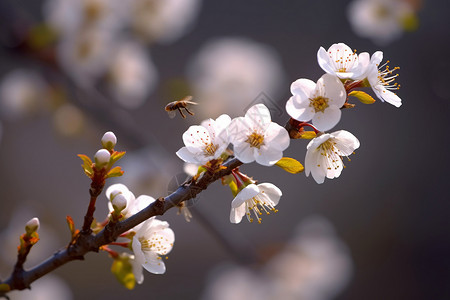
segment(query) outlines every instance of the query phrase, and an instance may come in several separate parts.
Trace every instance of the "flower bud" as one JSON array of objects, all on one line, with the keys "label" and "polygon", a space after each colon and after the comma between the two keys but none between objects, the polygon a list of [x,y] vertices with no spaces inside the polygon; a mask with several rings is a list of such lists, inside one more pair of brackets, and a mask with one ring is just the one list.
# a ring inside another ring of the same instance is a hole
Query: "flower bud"
[{"label": "flower bud", "polygon": [[121,194],[117,194],[112,198],[111,202],[115,212],[119,213],[126,208],[127,204],[127,200],[125,196],[124,195],[120,193]]},{"label": "flower bud", "polygon": [[27,234],[30,235],[38,230],[39,226],[40,226],[39,219],[35,217],[36,218],[33,218],[26,223],[25,229]]},{"label": "flower bud", "polygon": [[106,149],[111,151],[112,150],[113,150],[117,142],[117,139],[114,133],[110,131],[107,131],[103,136],[101,140],[102,146]]},{"label": "flower bud", "polygon": [[98,150],[94,157],[96,166],[98,167],[102,167],[103,166],[109,162],[111,156],[109,151],[105,149],[101,149],[99,150]]}]

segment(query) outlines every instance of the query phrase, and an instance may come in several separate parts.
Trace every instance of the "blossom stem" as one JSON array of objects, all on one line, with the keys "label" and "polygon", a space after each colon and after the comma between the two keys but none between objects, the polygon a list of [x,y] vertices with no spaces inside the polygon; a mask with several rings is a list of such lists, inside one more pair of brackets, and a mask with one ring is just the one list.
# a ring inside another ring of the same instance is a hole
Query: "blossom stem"
[{"label": "blossom stem", "polygon": [[106,245],[102,246],[101,245],[100,250],[102,250],[108,252],[109,255],[113,258],[117,258],[119,256],[118,252],[115,251],[111,249]]},{"label": "blossom stem", "polygon": [[291,139],[297,139],[301,137],[301,134],[303,130],[303,127],[307,126],[312,128],[316,134],[320,133],[320,132],[316,127],[309,123],[305,122],[298,121],[292,118],[290,118],[290,120],[286,123],[285,128],[288,132]]},{"label": "blossom stem", "polygon": [[236,182],[238,189],[239,190],[241,189],[243,185],[243,181],[242,180],[238,175],[236,172],[238,172],[238,168],[231,170],[231,174],[234,178]]},{"label": "blossom stem", "polygon": [[96,207],[95,208],[97,198],[101,193],[105,184],[105,177],[106,173],[104,169],[98,170],[94,169],[94,175],[92,178],[91,186],[89,191],[90,195],[90,200],[88,208],[85,216],[83,225],[81,233],[88,235],[92,233],[91,225],[94,219],[93,215],[95,211]]},{"label": "blossom stem", "polygon": [[113,245],[120,246],[125,248],[129,248],[129,243],[125,242],[113,242],[108,245]]},{"label": "blossom stem", "polygon": [[356,88],[364,86],[362,85],[364,80],[349,81],[348,80],[344,83],[344,87],[347,93],[347,94],[351,91]]}]

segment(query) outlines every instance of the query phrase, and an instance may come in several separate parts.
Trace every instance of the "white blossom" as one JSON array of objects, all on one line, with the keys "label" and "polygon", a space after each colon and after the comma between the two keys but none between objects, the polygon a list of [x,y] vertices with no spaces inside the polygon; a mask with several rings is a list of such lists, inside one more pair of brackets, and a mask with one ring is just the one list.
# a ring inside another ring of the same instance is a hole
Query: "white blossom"
[{"label": "white blossom", "polygon": [[125,7],[129,5],[128,1],[116,0],[81,0],[77,1],[65,0],[47,0],[43,7],[43,13],[47,23],[55,29],[59,33],[65,35],[71,35],[82,27],[100,28],[110,30],[116,30],[123,26],[129,10]]},{"label": "white blossom", "polygon": [[[148,271],[155,274],[164,274],[166,269],[161,256],[167,255],[172,249],[175,237],[167,222],[158,220],[153,217],[144,222],[133,237],[132,246],[136,262]],[[136,277],[136,282],[141,283],[143,279],[142,274],[142,270],[135,273],[133,266],[133,271]]]},{"label": "white blossom", "polygon": [[126,108],[132,109],[141,106],[148,99],[148,95],[153,91],[156,86],[158,76],[158,72],[147,51],[142,44],[131,40],[126,40],[118,43],[114,48],[110,63],[108,75],[109,82],[109,88],[117,102]]},{"label": "white blossom", "polygon": [[[137,198],[135,196],[125,185],[121,184],[114,184],[108,187],[106,191],[106,195],[109,200],[108,204],[110,212],[113,212],[114,210],[112,202],[115,197],[120,194],[125,197],[126,201],[126,205],[125,209],[123,209],[121,213],[125,219],[137,213],[155,201],[153,197],[146,195],[142,195]],[[133,228],[136,230],[142,225],[142,223]]]},{"label": "white blossom", "polygon": [[326,73],[335,75],[341,79],[345,79],[349,78],[353,79],[357,78],[362,75],[365,71],[366,64],[360,62],[360,60],[367,63],[369,56],[368,52],[364,52],[358,55],[350,47],[343,43],[338,43],[332,45],[327,51],[322,47],[318,50],[317,55],[318,62],[320,66]]},{"label": "white blossom", "polygon": [[244,117],[240,117],[233,119],[228,128],[228,133],[231,143],[233,143],[235,157],[244,163],[249,163],[255,161],[262,165],[269,166],[273,165],[282,158],[283,151],[289,146],[290,140],[288,133],[285,128],[271,121],[270,110],[263,104],[257,104],[248,109]]},{"label": "white blossom", "polygon": [[380,64],[383,58],[383,52],[377,51],[372,55],[368,69],[367,74],[366,72],[368,82],[379,99],[384,102],[385,101],[397,107],[400,107],[402,103],[400,97],[390,90],[395,90],[399,89],[399,85],[397,83],[393,83],[398,74],[393,75],[393,72],[400,68],[395,67],[391,70],[387,64],[389,61],[384,64],[380,66]]},{"label": "white blossom", "polygon": [[316,182],[320,184],[324,182],[325,177],[331,179],[339,177],[344,167],[342,156],[348,156],[352,154],[355,149],[359,148],[360,144],[359,140],[354,135],[349,132],[344,130],[340,130],[329,134],[323,134],[311,140],[307,146],[307,151],[305,159],[305,172],[307,177],[311,173]]},{"label": "white blossom", "polygon": [[252,212],[258,223],[261,223],[261,216],[263,213],[270,214],[270,212],[278,212],[275,208],[281,197],[282,193],[280,189],[271,183],[264,183],[260,184],[249,184],[238,193],[231,203],[230,222],[233,223],[240,223],[244,215],[246,215],[249,222],[253,222]]},{"label": "white blossom", "polygon": [[312,123],[319,131],[325,131],[334,127],[339,121],[341,117],[341,108],[345,103],[347,96],[345,89],[342,83],[336,76],[329,74],[325,74],[315,83],[308,79],[299,79],[292,83],[291,88],[292,97],[286,102],[286,110],[291,117],[299,121],[308,121],[312,119]]},{"label": "white blossom", "polygon": [[72,34],[63,36],[56,47],[57,53],[57,58],[64,71],[76,81],[76,83],[84,87],[88,87],[93,86],[97,79],[105,73],[106,69],[110,62],[111,57],[113,53],[115,42],[114,34],[110,31],[96,28],[86,28],[88,29],[79,30]]},{"label": "white blossom", "polygon": [[350,24],[355,33],[359,36],[369,38],[378,45],[385,45],[400,37],[404,30],[404,22],[409,18],[414,17],[414,12],[410,2],[401,0],[355,0],[349,4],[347,13]]},{"label": "white blossom", "polygon": [[271,295],[265,299],[309,299],[320,300],[333,299],[347,286],[350,280],[352,272],[352,260],[347,246],[337,235],[333,226],[328,220],[320,216],[308,216],[297,227],[296,231],[286,247],[280,252],[272,258],[264,268],[264,273],[271,278]]},{"label": "white blossom", "polygon": [[176,152],[177,156],[186,162],[202,165],[211,160],[216,159],[225,151],[229,143],[228,134],[226,129],[231,121],[230,116],[223,114],[215,120],[211,119],[206,120],[199,125],[191,126],[183,135],[183,139],[185,146]]},{"label": "white blossom", "polygon": [[16,69],[4,76],[0,84],[0,113],[2,118],[7,118],[12,119],[20,117],[36,111],[48,104],[44,101],[47,99],[46,92],[47,85],[41,75],[33,70],[21,69]]},{"label": "white blossom", "polygon": [[217,116],[225,112],[233,117],[240,115],[255,101],[267,103],[271,101],[269,97],[275,98],[279,92],[285,75],[279,54],[272,48],[267,45],[248,39],[237,37],[228,37],[224,38],[217,38],[207,42],[191,60],[188,66],[187,75],[196,97],[202,108],[198,113],[208,116]]},{"label": "white blossom", "polygon": [[138,33],[143,38],[151,42],[156,41],[164,43],[169,43],[174,41],[190,30],[200,10],[201,4],[201,0],[131,0],[131,16],[130,20],[132,29]]}]

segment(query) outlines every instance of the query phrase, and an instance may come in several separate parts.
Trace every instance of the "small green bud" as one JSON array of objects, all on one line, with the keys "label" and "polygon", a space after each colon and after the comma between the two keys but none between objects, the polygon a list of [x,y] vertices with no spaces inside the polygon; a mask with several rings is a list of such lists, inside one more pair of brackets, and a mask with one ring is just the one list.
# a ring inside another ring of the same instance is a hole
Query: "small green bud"
[{"label": "small green bud", "polygon": [[27,222],[25,228],[27,235],[31,235],[33,233],[37,231],[40,225],[39,219],[35,217],[36,218],[33,218]]},{"label": "small green bud", "polygon": [[94,157],[95,163],[97,167],[102,167],[108,163],[109,163],[111,156],[109,151],[105,149],[101,149],[99,150],[98,150]]},{"label": "small green bud", "polygon": [[126,208],[127,204],[127,200],[125,196],[123,194],[119,193],[112,197],[111,202],[115,212],[118,213],[119,213]]},{"label": "small green bud", "polygon": [[117,139],[114,133],[110,131],[107,131],[103,136],[101,140],[102,146],[106,149],[110,151],[112,151],[117,143]]}]

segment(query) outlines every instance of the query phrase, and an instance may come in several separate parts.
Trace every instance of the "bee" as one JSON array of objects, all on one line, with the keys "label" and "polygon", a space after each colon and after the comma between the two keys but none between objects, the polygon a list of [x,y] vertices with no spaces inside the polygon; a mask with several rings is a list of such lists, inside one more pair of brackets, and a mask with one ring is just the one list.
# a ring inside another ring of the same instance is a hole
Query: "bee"
[{"label": "bee", "polygon": [[176,110],[178,110],[183,118],[187,118],[186,117],[183,113],[182,109],[184,109],[188,114],[193,115],[195,114],[189,110],[188,107],[190,105],[198,105],[198,103],[194,102],[191,101],[193,97],[191,96],[186,96],[180,100],[171,102],[169,103],[165,106],[165,110],[167,111],[170,118],[174,118],[176,114]]}]

